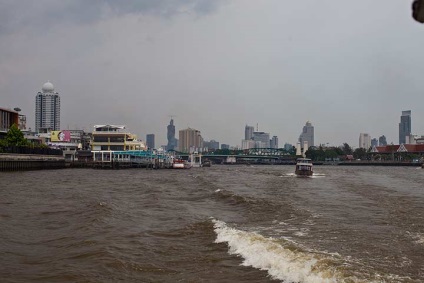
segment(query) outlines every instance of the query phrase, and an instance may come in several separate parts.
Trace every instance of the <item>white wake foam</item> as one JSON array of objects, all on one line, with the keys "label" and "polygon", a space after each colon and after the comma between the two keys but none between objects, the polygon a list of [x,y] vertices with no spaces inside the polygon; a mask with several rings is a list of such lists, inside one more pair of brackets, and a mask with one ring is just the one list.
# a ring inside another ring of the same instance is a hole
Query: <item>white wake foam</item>
[{"label": "white wake foam", "polygon": [[[285,247],[280,240],[264,237],[256,233],[242,231],[227,226],[224,222],[217,220],[213,220],[215,229],[217,236],[216,243],[227,243],[229,247],[229,253],[240,255],[243,259],[242,265],[247,266],[251,266],[262,270],[266,270],[271,277],[286,282],[319,283],[354,282],[361,282],[356,277],[351,274],[343,274],[343,264],[332,256],[303,251],[288,245]],[[337,267],[341,267],[340,271]]]}]

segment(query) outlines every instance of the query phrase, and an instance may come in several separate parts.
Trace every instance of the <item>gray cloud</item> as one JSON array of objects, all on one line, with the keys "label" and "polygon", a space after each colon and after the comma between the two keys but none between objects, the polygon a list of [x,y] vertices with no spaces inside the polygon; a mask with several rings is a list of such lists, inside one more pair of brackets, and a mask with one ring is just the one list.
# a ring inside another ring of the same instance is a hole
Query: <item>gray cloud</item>
[{"label": "gray cloud", "polygon": [[0,107],[20,107],[28,119],[28,125],[33,127],[34,97],[45,81],[50,80],[62,97],[62,129],[78,127],[89,129],[91,125],[105,123],[126,124],[130,130],[144,137],[148,133],[156,133],[158,145],[166,143],[166,125],[173,114],[177,130],[189,127],[200,129],[204,138],[240,146],[246,123],[252,125],[259,123],[259,129],[278,136],[281,144],[296,141],[306,120],[311,120],[316,129],[316,142],[358,145],[359,132],[369,132],[373,138],[385,134],[389,142],[396,142],[399,117],[402,110],[412,110],[412,129],[415,134],[424,134],[423,88],[424,58],[420,55],[424,44],[423,27],[410,17],[410,4],[399,0],[352,1],[348,0],[294,1],[269,0],[261,1],[236,0],[222,2],[201,0],[167,1],[86,1],[72,0],[0,1],[0,51]]},{"label": "gray cloud", "polygon": [[214,12],[224,0],[216,0],[212,1],[204,0],[127,0],[120,1],[110,0],[36,0],[38,1],[28,0],[13,1],[7,0],[0,0],[0,34],[11,33],[22,28],[26,28],[32,31],[44,31],[55,25],[62,24],[89,24],[108,17],[120,16],[130,14],[153,15],[168,18],[183,13],[192,13],[200,16]]}]

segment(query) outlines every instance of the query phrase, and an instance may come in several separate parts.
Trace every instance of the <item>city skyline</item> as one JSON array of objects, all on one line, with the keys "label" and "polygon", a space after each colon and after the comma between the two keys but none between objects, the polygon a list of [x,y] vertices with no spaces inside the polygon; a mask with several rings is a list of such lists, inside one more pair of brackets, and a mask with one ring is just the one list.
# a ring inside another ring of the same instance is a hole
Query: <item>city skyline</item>
[{"label": "city skyline", "polygon": [[170,115],[174,115],[178,130],[190,127],[200,130],[205,140],[216,140],[223,144],[240,145],[244,125],[260,125],[260,130],[278,136],[280,143],[295,144],[305,121],[311,120],[316,128],[315,144],[341,145],[343,141],[356,146],[359,133],[368,133],[373,137],[386,136],[388,143],[398,143],[399,112],[408,108],[414,113],[412,134],[424,134],[424,114],[420,107],[424,101],[421,95],[424,85],[420,77],[424,59],[419,57],[424,40],[421,27],[410,18],[410,3],[392,0],[368,2],[364,1],[343,1],[339,3],[306,1],[291,3],[276,1],[253,2],[243,1],[195,1],[151,2],[141,1],[117,4],[108,1],[88,3],[82,1],[64,2],[49,5],[47,0],[44,5],[37,5],[29,1],[15,1],[8,5],[2,4],[0,23],[0,45],[3,51],[0,55],[0,105],[7,108],[20,107],[27,118],[27,127],[34,127],[34,94],[46,80],[51,80],[61,97],[61,129],[79,128],[91,131],[94,125],[103,123],[124,124],[141,138],[154,132],[157,146],[166,144],[166,127]]}]

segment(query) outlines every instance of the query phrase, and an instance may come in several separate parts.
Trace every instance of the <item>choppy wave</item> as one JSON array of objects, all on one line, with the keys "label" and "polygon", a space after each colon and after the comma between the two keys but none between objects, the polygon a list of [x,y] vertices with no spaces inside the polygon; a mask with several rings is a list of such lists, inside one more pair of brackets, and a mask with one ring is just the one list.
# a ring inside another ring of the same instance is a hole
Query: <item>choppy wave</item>
[{"label": "choppy wave", "polygon": [[215,198],[217,198],[226,202],[231,205],[249,204],[253,204],[259,201],[253,197],[250,197],[238,195],[230,191],[225,190],[217,189],[214,193]]},{"label": "choppy wave", "polygon": [[322,253],[307,251],[293,244],[293,242],[282,239],[268,238],[253,232],[248,232],[229,227],[225,222],[213,219],[215,232],[217,234],[216,243],[227,243],[229,247],[229,253],[238,255],[242,257],[244,266],[251,266],[262,270],[266,270],[271,277],[286,282],[319,283],[354,282],[390,282],[379,278],[370,278],[370,274],[366,274],[367,278],[360,278],[351,265],[337,254]]},{"label": "choppy wave", "polygon": [[[223,189],[218,189],[214,191],[213,195],[215,199],[228,205],[235,206],[248,209],[250,211],[259,211],[262,213],[269,211],[275,213],[282,210],[283,204],[274,202],[274,201],[267,199],[259,198],[254,196],[246,195],[242,195]],[[256,217],[260,217],[258,213]]]}]

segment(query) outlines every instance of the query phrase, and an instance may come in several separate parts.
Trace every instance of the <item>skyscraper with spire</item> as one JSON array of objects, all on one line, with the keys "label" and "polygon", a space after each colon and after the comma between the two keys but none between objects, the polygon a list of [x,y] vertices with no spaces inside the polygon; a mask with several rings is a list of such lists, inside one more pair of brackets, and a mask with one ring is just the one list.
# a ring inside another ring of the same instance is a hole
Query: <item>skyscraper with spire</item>
[{"label": "skyscraper with spire", "polygon": [[[408,111],[402,111],[402,114],[400,118],[399,129],[399,144],[406,144],[407,142],[406,137],[411,135],[411,110],[406,110]],[[409,139],[408,142],[409,144]]]},{"label": "skyscraper with spire", "polygon": [[36,132],[40,132],[55,131],[60,130],[60,97],[58,92],[54,92],[54,88],[53,84],[48,81],[42,87],[42,92],[38,92],[36,96],[35,105],[35,128]]},{"label": "skyscraper with spire", "polygon": [[171,117],[170,123],[167,127],[167,138],[168,142],[167,146],[167,150],[176,150],[178,145],[178,141],[175,137],[175,127],[173,119]]}]

